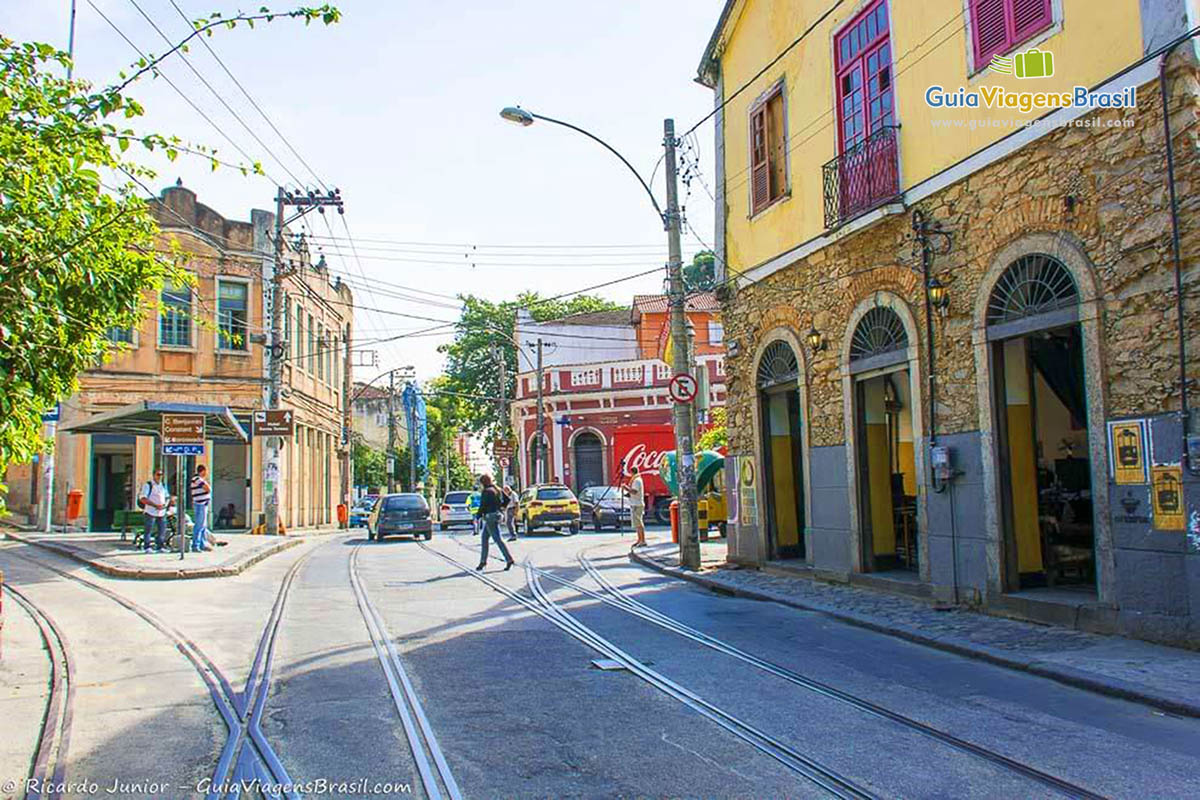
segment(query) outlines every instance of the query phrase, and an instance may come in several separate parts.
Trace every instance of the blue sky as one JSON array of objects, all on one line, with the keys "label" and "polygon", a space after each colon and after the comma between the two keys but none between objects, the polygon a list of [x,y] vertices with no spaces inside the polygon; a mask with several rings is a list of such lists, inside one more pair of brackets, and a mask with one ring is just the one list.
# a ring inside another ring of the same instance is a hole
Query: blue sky
[{"label": "blue sky", "polygon": [[[360,304],[394,313],[358,312],[359,339],[383,338],[435,324],[394,314],[454,319],[453,301],[439,296],[470,292],[502,300],[528,287],[552,295],[646,271],[665,260],[665,237],[641,188],[614,157],[577,133],[539,123],[525,130],[499,119],[499,108],[514,103],[585,127],[608,141],[648,177],[661,152],[662,119],[671,115],[682,132],[711,109],[713,95],[693,81],[697,63],[722,5],[721,0],[691,0],[683,4],[613,0],[604,3],[537,0],[443,3],[372,0],[342,0],[343,23],[328,28],[281,20],[249,30],[220,31],[208,42],[319,178],[341,189],[359,258],[354,260],[344,239],[327,241],[327,258],[355,287]],[[216,125],[207,122],[160,79],[143,81],[132,93],[149,111],[137,126],[213,146],[232,161],[245,161],[222,131],[280,182],[317,181],[274,133],[203,47],[196,45],[187,58],[267,146],[261,147],[177,57],[162,70]],[[159,188],[180,178],[206,203],[228,217],[248,219],[251,207],[272,208],[274,182],[185,160],[152,163],[160,172]],[[107,84],[138,56],[87,2],[77,0],[76,75]],[[66,49],[70,0],[8,0],[0,5],[0,31],[12,39],[47,41]],[[446,337],[423,337],[379,345],[381,368],[413,363],[422,379],[435,375],[441,361],[435,349]],[[137,46],[159,54],[166,46],[129,0],[92,0]],[[172,40],[187,34],[187,24],[168,0],[135,0]],[[712,239],[712,202],[704,187],[694,181],[687,206],[690,223],[706,242]],[[660,276],[623,282],[599,292],[618,301],[662,288]],[[713,185],[711,122],[698,130],[694,150],[709,190]],[[174,0],[189,18],[239,8],[221,0]],[[685,234],[685,254],[700,248],[696,238]],[[328,237],[332,231],[317,220],[312,233]],[[333,219],[332,235],[346,237],[341,223]],[[378,370],[360,369],[357,376],[372,377]],[[661,169],[654,187],[662,199]],[[268,2],[273,11],[294,7]]]}]

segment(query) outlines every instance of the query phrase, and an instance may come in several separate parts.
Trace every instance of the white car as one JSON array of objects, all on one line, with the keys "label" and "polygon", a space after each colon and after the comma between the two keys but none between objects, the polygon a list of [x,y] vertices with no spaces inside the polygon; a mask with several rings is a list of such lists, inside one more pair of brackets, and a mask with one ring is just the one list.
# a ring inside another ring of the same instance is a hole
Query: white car
[{"label": "white car", "polygon": [[473,527],[473,516],[468,506],[469,491],[453,491],[446,494],[443,498],[439,508],[439,521],[441,530],[447,530],[454,526]]}]

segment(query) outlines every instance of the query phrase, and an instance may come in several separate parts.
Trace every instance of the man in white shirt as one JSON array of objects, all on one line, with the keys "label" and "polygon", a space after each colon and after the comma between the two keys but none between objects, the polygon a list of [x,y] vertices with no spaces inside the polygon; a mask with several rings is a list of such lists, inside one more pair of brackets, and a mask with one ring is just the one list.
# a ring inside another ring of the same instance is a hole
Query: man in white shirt
[{"label": "man in white shirt", "polygon": [[167,511],[170,499],[169,491],[163,483],[163,471],[157,468],[153,475],[153,480],[148,481],[142,486],[138,501],[144,511],[144,522],[143,551],[149,553],[151,534],[154,538],[156,551],[161,553],[166,535]]},{"label": "man in white shirt", "polygon": [[637,534],[637,539],[633,546],[638,547],[646,546],[644,521],[645,505],[645,497],[644,482],[636,466],[632,470],[632,477],[627,490],[630,503],[632,524]]}]

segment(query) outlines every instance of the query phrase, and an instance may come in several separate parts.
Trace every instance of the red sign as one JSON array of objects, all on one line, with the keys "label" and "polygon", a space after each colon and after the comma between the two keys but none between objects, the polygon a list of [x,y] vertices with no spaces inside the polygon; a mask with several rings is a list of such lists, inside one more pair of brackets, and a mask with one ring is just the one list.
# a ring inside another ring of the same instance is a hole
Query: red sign
[{"label": "red sign", "polygon": [[698,382],[694,376],[686,373],[681,373],[673,376],[668,385],[669,393],[674,401],[681,404],[688,403],[695,399],[698,391]]},{"label": "red sign", "polygon": [[664,453],[675,450],[675,441],[672,425],[651,425],[619,426],[613,433],[613,474],[619,476],[617,483],[626,484],[632,478],[632,470],[636,467],[643,478],[647,497],[647,507],[652,506],[655,498],[670,495],[659,474],[659,463]]}]

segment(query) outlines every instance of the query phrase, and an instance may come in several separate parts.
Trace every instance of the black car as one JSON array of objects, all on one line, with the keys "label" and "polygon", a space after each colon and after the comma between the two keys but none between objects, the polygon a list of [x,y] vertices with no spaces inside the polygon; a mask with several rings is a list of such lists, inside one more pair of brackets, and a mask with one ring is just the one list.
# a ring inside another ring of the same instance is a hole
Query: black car
[{"label": "black car", "polygon": [[595,531],[600,531],[603,527],[611,526],[619,530],[629,525],[631,520],[631,510],[624,493],[620,487],[599,485],[585,488],[579,495],[580,511],[583,524],[591,524]]},{"label": "black car", "polygon": [[368,539],[382,541],[385,536],[401,534],[422,537],[426,540],[432,539],[432,523],[430,509],[424,497],[415,493],[396,493],[382,496],[376,504],[368,523]]}]

